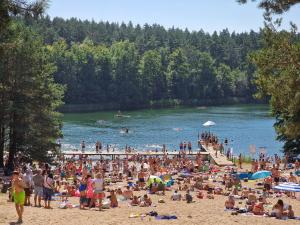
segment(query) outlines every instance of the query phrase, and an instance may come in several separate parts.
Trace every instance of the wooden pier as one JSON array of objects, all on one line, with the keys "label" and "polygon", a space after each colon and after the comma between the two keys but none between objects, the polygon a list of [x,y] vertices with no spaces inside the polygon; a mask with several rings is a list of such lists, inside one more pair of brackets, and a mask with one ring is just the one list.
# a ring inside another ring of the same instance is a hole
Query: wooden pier
[{"label": "wooden pier", "polygon": [[[153,157],[174,156],[178,156],[183,154],[178,151],[166,152],[165,153],[161,151],[160,152],[152,151],[140,151],[128,152],[122,151],[104,150],[104,151],[97,153],[94,151],[87,151],[83,152],[79,151],[66,151],[62,153],[63,156],[68,157],[72,157],[76,156],[81,157],[93,156],[98,157],[96,156],[103,157],[111,157],[111,159],[115,159],[117,157],[129,157],[134,156]],[[206,158],[210,158],[212,162],[219,166],[232,166],[235,164],[234,163],[227,159],[227,157],[219,152],[218,153],[216,157],[216,151],[212,148],[214,147],[210,146],[200,145],[202,146],[202,150],[198,149],[189,153],[187,151],[184,155],[187,157],[194,157],[198,155],[199,154],[205,157]]]},{"label": "wooden pier", "polygon": [[216,165],[221,166],[234,166],[234,163],[232,161],[228,160],[226,156],[218,151],[216,157],[216,150],[211,145],[207,145],[201,144],[203,150],[204,148],[205,152],[209,154],[211,159],[213,160]]},{"label": "wooden pier", "polygon": [[[138,151],[126,152],[124,149],[123,151],[112,149],[107,150],[103,150],[100,152],[91,151],[87,151],[83,152],[78,150],[68,151],[63,152],[62,155],[68,157],[72,157],[76,156],[81,157],[93,156],[106,157],[111,157],[111,159],[115,159],[117,157],[128,157],[135,156],[152,157],[175,156],[183,156],[182,152],[178,151],[162,152],[164,151]],[[199,154],[203,156],[207,159],[209,158],[211,162],[212,162],[219,166],[234,166],[234,163],[231,161],[223,154],[218,150],[216,156],[216,151],[211,144],[205,145],[203,141],[199,141],[200,143],[200,149],[195,150],[191,152],[185,151],[184,156],[187,157],[191,157],[199,155]]]},{"label": "wooden pier", "polygon": [[[165,156],[173,156],[182,155],[182,153],[171,151],[173,152],[169,152],[163,153],[165,152],[145,151],[126,152],[124,151],[111,151],[111,150],[108,152],[104,150],[104,151],[98,153],[89,151],[82,152],[80,151],[66,151],[62,153],[62,155],[67,156],[106,156],[114,158],[117,156],[138,156],[136,155],[143,156],[152,156],[156,157],[156,156],[160,157]],[[209,154],[208,152],[202,151],[197,150],[190,153],[186,152],[185,155],[186,156],[197,156],[198,154],[206,156],[210,155]]]}]

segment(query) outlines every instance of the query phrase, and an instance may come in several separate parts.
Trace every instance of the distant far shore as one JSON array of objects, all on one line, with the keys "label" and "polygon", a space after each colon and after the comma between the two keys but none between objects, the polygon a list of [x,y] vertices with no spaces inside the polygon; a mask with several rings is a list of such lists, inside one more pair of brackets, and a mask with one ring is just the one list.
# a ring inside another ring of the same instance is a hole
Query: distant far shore
[{"label": "distant far shore", "polygon": [[166,99],[157,101],[153,101],[148,104],[140,105],[135,105],[121,106],[120,104],[116,103],[92,104],[66,104],[59,108],[60,113],[80,113],[93,112],[113,110],[134,110],[151,108],[155,109],[164,108],[170,108],[180,106],[197,106],[201,107],[212,106],[228,105],[239,104],[265,104],[268,102],[265,100],[261,100],[253,99],[238,97],[231,97],[224,99],[200,99],[202,100],[194,99],[188,100],[170,99]]}]

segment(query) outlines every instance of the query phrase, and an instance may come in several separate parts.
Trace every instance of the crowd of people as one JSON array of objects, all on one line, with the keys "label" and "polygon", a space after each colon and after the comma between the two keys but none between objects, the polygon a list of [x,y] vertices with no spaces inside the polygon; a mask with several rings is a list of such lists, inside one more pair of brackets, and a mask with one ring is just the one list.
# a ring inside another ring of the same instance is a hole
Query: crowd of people
[{"label": "crowd of people", "polygon": [[[51,166],[46,163],[36,162],[28,164],[18,164],[12,176],[12,187],[10,191],[10,200],[15,202],[18,218],[21,223],[23,219],[24,206],[41,207],[51,210],[53,198],[61,203],[64,208],[70,198],[78,198],[78,208],[82,210],[87,209],[96,209],[100,210],[120,207],[120,202],[127,202],[130,206],[143,207],[148,207],[155,205],[150,196],[154,194],[162,196],[161,203],[167,201],[163,197],[168,191],[172,192],[171,201],[184,201],[191,204],[199,199],[214,199],[216,195],[229,196],[224,205],[226,210],[231,210],[235,213],[252,213],[256,215],[273,216],[277,218],[287,217],[291,218],[295,217],[292,206],[283,203],[280,198],[270,212],[264,208],[269,204],[270,196],[277,196],[278,192],[272,189],[272,186],[284,181],[298,183],[298,178],[290,171],[289,176],[285,178],[281,172],[290,169],[277,155],[271,157],[260,154],[259,159],[251,161],[251,173],[261,170],[267,170],[271,172],[271,176],[265,178],[262,183],[263,190],[253,187],[247,187],[247,182],[240,179],[236,172],[241,168],[233,167],[219,167],[211,163],[199,153],[193,157],[185,157],[179,154],[172,156],[165,154],[160,157],[152,156],[131,155],[122,158],[118,156],[112,160],[108,159],[79,158],[75,156],[57,161],[57,164]],[[211,144],[220,149],[221,144],[217,137],[209,133],[202,133],[201,142],[205,144]],[[193,151],[190,143],[182,142],[180,146],[180,151]],[[245,207],[237,206],[236,200],[245,200]],[[295,198],[295,193],[287,192],[286,197]],[[297,161],[293,166],[295,170],[299,170],[299,162]],[[226,138],[224,145],[229,144]],[[101,145],[97,144],[99,149]]]}]

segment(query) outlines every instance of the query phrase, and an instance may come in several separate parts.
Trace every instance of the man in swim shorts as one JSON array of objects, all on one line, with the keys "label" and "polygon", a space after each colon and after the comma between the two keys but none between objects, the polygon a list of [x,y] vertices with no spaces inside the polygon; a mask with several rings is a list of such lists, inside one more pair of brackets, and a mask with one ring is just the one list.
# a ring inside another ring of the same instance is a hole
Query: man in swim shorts
[{"label": "man in swim shorts", "polygon": [[13,196],[15,204],[15,206],[18,216],[18,223],[22,223],[22,216],[24,211],[25,193],[24,189],[25,185],[25,184],[20,175],[18,171],[14,171],[13,173],[12,180],[12,184]]},{"label": "man in swim shorts", "polygon": [[[43,188],[44,178],[41,170],[37,170],[35,175],[34,175],[32,179],[33,179],[34,189],[34,206],[37,207],[41,207],[41,200],[44,194],[43,193]],[[37,203],[38,201],[38,205]]]},{"label": "man in swim shorts", "polygon": [[141,169],[139,173],[138,174],[138,183],[140,187],[143,187],[145,184],[145,175],[147,174],[145,174],[143,166],[141,166]]}]

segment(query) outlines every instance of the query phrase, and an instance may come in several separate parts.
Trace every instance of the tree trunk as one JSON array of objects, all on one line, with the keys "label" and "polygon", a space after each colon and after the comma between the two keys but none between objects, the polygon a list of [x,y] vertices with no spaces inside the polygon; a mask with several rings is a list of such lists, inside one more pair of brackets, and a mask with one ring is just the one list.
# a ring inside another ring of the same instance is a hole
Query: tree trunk
[{"label": "tree trunk", "polygon": [[16,147],[16,137],[15,120],[15,114],[14,112],[11,118],[10,126],[9,139],[9,152],[7,168],[12,171],[14,170],[14,161],[15,155],[17,151]]},{"label": "tree trunk", "polygon": [[5,134],[4,136],[5,131],[4,127],[0,125],[0,168],[3,168],[4,166],[3,158],[4,156],[4,138]]}]

